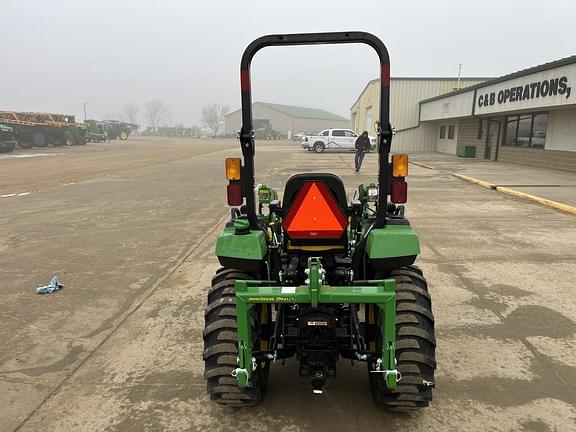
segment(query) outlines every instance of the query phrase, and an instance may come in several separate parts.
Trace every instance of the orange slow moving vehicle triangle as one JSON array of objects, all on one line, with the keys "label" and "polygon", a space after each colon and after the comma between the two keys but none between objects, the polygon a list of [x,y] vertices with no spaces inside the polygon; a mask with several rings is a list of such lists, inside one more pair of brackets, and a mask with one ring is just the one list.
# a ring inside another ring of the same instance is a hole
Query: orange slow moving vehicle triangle
[{"label": "orange slow moving vehicle triangle", "polygon": [[347,226],[347,220],[335,200],[332,194],[324,182],[306,182],[298,194],[288,213],[283,225],[288,234],[291,239],[340,238]]}]

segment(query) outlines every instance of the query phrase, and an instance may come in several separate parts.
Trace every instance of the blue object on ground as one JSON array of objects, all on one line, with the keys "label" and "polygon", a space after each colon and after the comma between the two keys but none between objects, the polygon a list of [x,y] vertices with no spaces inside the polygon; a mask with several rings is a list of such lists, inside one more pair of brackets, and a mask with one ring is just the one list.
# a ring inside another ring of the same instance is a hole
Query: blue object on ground
[{"label": "blue object on ground", "polygon": [[54,276],[48,285],[38,287],[36,290],[37,294],[43,294],[52,293],[64,287],[60,282],[57,276]]}]

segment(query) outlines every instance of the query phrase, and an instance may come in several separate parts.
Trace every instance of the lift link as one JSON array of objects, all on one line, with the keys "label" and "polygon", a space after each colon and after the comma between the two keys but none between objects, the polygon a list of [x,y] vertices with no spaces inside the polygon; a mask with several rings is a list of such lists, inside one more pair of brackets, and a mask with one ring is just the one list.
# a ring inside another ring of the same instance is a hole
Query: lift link
[{"label": "lift link", "polygon": [[236,280],[235,285],[236,295],[238,346],[238,368],[232,371],[232,375],[237,378],[239,388],[249,387],[251,378],[257,364],[253,357],[250,324],[250,310],[256,304],[309,304],[313,307],[323,304],[376,304],[382,311],[383,318],[381,323],[382,345],[382,351],[376,365],[375,373],[384,373],[383,377],[389,390],[395,390],[400,375],[396,369],[395,349],[396,345],[395,325],[396,317],[396,281],[392,279],[366,281],[366,285],[338,286],[324,285],[324,270],[318,257],[309,257],[308,264],[306,285],[290,286],[270,285],[262,281],[244,280]]},{"label": "lift link", "polygon": [[308,269],[305,271],[308,277],[306,281],[307,285],[309,286],[311,299],[311,305],[314,309],[318,307],[319,299],[319,293],[321,288],[324,281],[325,270],[322,267],[321,263],[320,258],[314,257],[310,257],[308,260]]},{"label": "lift link", "polygon": [[[232,376],[236,378],[241,389],[249,386],[252,373],[252,346],[250,324],[250,310],[255,304],[242,301],[237,297],[237,320],[238,342],[238,359],[239,367],[232,371]],[[247,289],[246,281],[237,281],[235,285],[237,294]]]}]

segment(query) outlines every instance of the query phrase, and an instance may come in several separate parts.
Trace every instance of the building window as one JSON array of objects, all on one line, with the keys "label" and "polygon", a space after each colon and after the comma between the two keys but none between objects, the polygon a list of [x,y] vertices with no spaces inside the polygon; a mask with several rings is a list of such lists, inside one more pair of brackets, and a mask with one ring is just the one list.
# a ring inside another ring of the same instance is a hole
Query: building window
[{"label": "building window", "polygon": [[448,139],[452,140],[453,139],[455,138],[455,127],[454,125],[450,125],[448,128]]},{"label": "building window", "polygon": [[445,125],[441,125],[440,127],[440,131],[439,135],[440,139],[445,139],[446,137],[446,127]]},{"label": "building window", "polygon": [[530,139],[532,123],[532,115],[525,115],[519,117],[517,133],[516,144],[517,146],[526,147],[530,147]]},{"label": "building window", "polygon": [[506,123],[506,130],[505,139],[503,144],[509,146],[515,145],[516,138],[517,134],[518,122],[518,116],[514,117],[508,117]]},{"label": "building window", "polygon": [[547,130],[548,117],[548,113],[539,113],[517,116],[508,116],[506,122],[506,130],[505,134],[504,145],[509,146],[525,147],[540,148],[544,148]]},{"label": "building window", "polygon": [[533,118],[532,128],[531,135],[531,147],[539,148],[543,149],[545,144],[547,132],[548,114],[544,113],[542,114],[535,114]]}]

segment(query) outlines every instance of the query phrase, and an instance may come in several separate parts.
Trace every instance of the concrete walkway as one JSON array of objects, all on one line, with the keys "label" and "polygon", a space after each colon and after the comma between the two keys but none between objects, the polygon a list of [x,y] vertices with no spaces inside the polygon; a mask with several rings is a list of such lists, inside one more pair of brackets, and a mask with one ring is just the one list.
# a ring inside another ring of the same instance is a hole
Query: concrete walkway
[{"label": "concrete walkway", "polygon": [[567,171],[555,170],[498,162],[470,159],[439,153],[421,153],[410,155],[410,159],[413,163],[439,170],[468,176],[497,186],[501,186],[525,193],[561,203],[569,206],[576,207],[576,173]]}]

